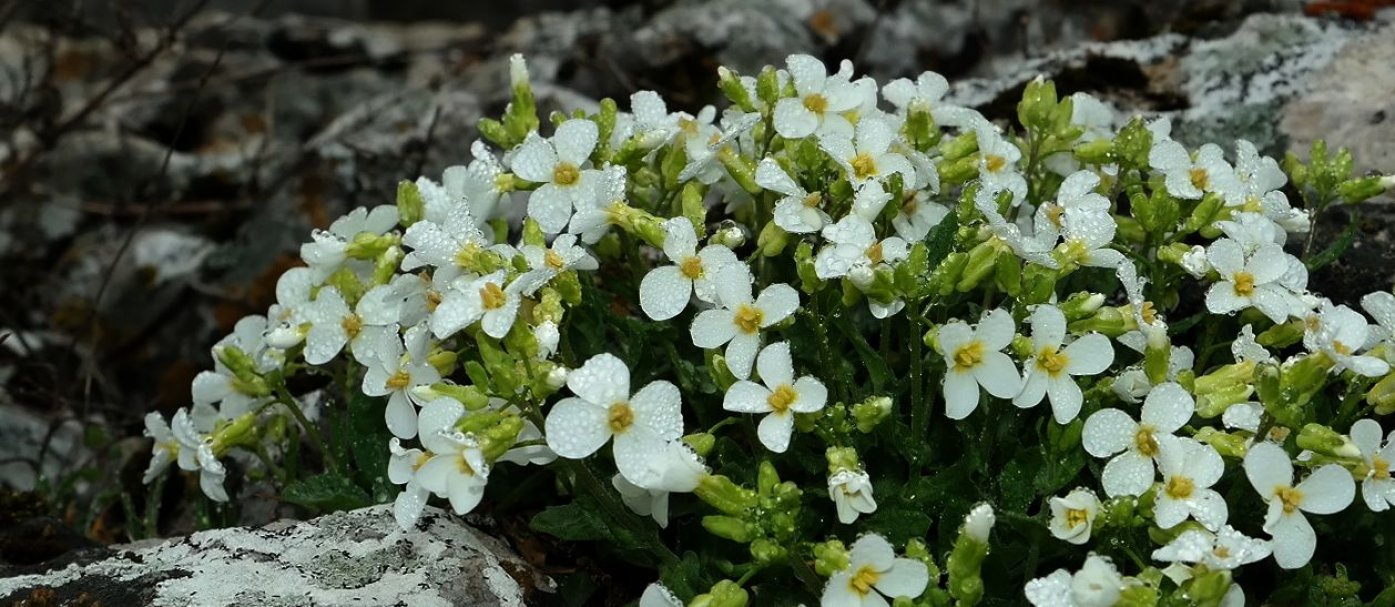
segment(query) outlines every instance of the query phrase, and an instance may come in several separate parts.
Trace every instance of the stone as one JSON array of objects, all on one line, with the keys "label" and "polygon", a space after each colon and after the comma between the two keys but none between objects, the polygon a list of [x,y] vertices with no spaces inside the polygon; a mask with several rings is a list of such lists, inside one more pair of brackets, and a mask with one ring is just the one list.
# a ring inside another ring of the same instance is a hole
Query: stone
[{"label": "stone", "polygon": [[199,532],[186,537],[113,546],[94,557],[80,559],[60,569],[0,579],[0,604],[12,604],[32,598],[48,598],[52,604],[99,603],[106,605],[199,605],[203,606],[264,605],[376,605],[521,607],[534,592],[552,592],[554,582],[537,572],[503,544],[438,509],[428,508],[416,528],[404,531],[395,522],[389,504],[301,521],[282,521],[259,528],[240,527]]}]

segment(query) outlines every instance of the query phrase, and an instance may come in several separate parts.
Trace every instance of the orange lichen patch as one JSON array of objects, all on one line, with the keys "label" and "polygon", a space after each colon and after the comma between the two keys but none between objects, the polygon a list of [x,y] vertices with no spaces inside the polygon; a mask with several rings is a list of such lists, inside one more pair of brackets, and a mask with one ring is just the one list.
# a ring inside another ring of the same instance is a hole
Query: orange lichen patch
[{"label": "orange lichen patch", "polygon": [[1374,19],[1377,13],[1381,8],[1395,6],[1395,0],[1331,0],[1310,3],[1304,6],[1304,12],[1309,16],[1321,16],[1329,14],[1334,14],[1344,18],[1359,21],[1368,21]]}]

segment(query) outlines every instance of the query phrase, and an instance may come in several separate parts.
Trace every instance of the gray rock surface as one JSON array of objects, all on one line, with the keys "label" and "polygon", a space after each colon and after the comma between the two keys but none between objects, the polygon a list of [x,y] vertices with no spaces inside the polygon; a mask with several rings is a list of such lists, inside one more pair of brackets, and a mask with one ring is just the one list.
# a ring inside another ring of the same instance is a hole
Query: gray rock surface
[{"label": "gray rock surface", "polygon": [[14,604],[31,597],[48,597],[51,604],[63,604],[152,605],[246,606],[377,605],[504,607],[522,606],[531,592],[552,590],[552,582],[528,566],[506,546],[437,509],[428,508],[418,528],[402,532],[394,522],[390,504],[303,521],[285,521],[258,528],[233,528],[199,532],[187,537],[112,546],[103,558],[44,573],[0,578],[0,604]]}]

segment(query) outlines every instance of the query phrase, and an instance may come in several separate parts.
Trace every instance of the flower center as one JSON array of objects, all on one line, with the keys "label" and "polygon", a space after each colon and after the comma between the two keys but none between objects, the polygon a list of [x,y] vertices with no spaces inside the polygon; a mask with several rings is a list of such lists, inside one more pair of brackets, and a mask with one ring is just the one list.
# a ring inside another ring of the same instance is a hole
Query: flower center
[{"label": "flower center", "polygon": [[918,211],[919,203],[914,193],[907,193],[904,197],[903,204],[901,210],[902,214],[909,216],[913,216]]},{"label": "flower center", "polygon": [[1168,481],[1165,488],[1166,495],[1174,499],[1185,499],[1191,496],[1195,489],[1195,484],[1193,480],[1187,477],[1179,476],[1173,476]]},{"label": "flower center", "polygon": [[684,118],[679,120],[679,126],[684,135],[688,137],[694,137],[698,134],[699,124],[697,120],[690,118]]},{"label": "flower center", "polygon": [[1156,311],[1154,305],[1151,301],[1144,301],[1140,307],[1140,315],[1146,324],[1153,325],[1157,318]]},{"label": "flower center", "polygon": [[1059,375],[1069,362],[1068,356],[1053,347],[1045,347],[1037,354],[1037,366],[1048,372],[1051,376],[1055,376]]},{"label": "flower center", "polygon": [[1228,546],[1218,545],[1212,549],[1212,553],[1216,558],[1225,559],[1231,557],[1231,551]]},{"label": "flower center", "polygon": [[864,152],[856,155],[852,160],[851,164],[855,178],[861,180],[877,175],[878,171],[875,159],[868,153]]},{"label": "flower center", "polygon": [[953,355],[953,359],[957,368],[961,370],[967,370],[977,366],[982,362],[984,354],[984,346],[982,342],[978,340],[972,340],[956,349]]},{"label": "flower center", "polygon": [[1332,345],[1332,349],[1337,353],[1341,355],[1347,356],[1351,355],[1353,351],[1351,347],[1338,340],[1333,340]]},{"label": "flower center", "polygon": [[828,102],[826,98],[820,94],[809,94],[803,98],[803,104],[805,108],[812,112],[821,116],[828,109]]},{"label": "flower center", "polygon": [[412,467],[413,471],[419,470],[423,466],[430,460],[432,456],[429,452],[423,452],[418,455],[412,463]]},{"label": "flower center", "polygon": [[511,175],[507,173],[503,173],[493,178],[493,185],[495,190],[502,193],[512,191],[513,189],[513,179]]},{"label": "flower center", "polygon": [[816,208],[821,204],[822,196],[821,192],[812,192],[805,196],[802,202],[805,207],[810,208]]},{"label": "flower center", "polygon": [[690,280],[695,280],[704,276],[704,269],[700,257],[694,255],[688,257],[679,265],[681,274]]},{"label": "flower center", "polygon": [[1064,212],[1064,207],[1055,203],[1048,203],[1045,210],[1047,218],[1056,229],[1062,229],[1063,226],[1062,219]]},{"label": "flower center", "polygon": [[580,179],[580,171],[578,167],[570,163],[563,162],[556,165],[553,171],[553,182],[558,185],[569,186],[574,184]]},{"label": "flower center", "polygon": [[506,302],[506,297],[502,289],[496,283],[488,282],[481,288],[479,292],[483,306],[487,310],[495,310],[503,307]]},{"label": "flower center", "polygon": [[1255,279],[1252,273],[1241,271],[1235,273],[1233,277],[1234,283],[1234,291],[1237,295],[1247,297],[1253,295],[1255,288]]},{"label": "flower center", "polygon": [[1002,156],[993,154],[989,154],[985,156],[985,166],[989,172],[997,173],[1005,167],[1007,163],[1006,158]]},{"label": "flower center", "polygon": [[870,246],[865,251],[865,256],[874,264],[878,264],[882,263],[884,259],[883,246],[882,242],[878,241]]},{"label": "flower center", "polygon": [[426,293],[426,303],[429,311],[434,312],[439,305],[443,300],[443,295],[436,291],[433,290]]},{"label": "flower center", "polygon": [[860,596],[865,596],[871,592],[874,586],[879,580],[881,575],[869,565],[862,565],[857,571],[849,580],[849,588]]},{"label": "flower center", "polygon": [[548,249],[544,255],[544,262],[547,267],[560,272],[566,265],[565,261],[561,255],[554,250]]},{"label": "flower center", "polygon": [[1153,430],[1152,426],[1140,425],[1135,433],[1134,442],[1136,450],[1141,454],[1148,457],[1154,457],[1158,454],[1160,447]]},{"label": "flower center", "polygon": [[1275,489],[1274,494],[1281,502],[1283,510],[1286,514],[1290,514],[1297,510],[1303,499],[1303,492],[1293,487],[1280,487]]},{"label": "flower center", "polygon": [[363,325],[362,319],[356,314],[350,313],[343,318],[341,322],[342,328],[351,340],[355,338],[359,334],[362,329]]},{"label": "flower center", "polygon": [[477,243],[468,243],[459,250],[454,257],[454,261],[457,266],[464,268],[468,268],[473,265],[481,248]]},{"label": "flower center", "polygon": [[785,413],[798,398],[798,394],[789,384],[783,384],[774,389],[767,399],[767,403],[775,413]]},{"label": "flower center", "polygon": [[1263,211],[1262,201],[1258,196],[1250,195],[1246,199],[1241,209],[1243,212],[1259,213]]},{"label": "flower center", "polygon": [[1081,508],[1071,508],[1066,510],[1065,517],[1066,523],[1069,528],[1073,529],[1082,525],[1087,525],[1089,521],[1089,515],[1088,510]]},{"label": "flower center", "polygon": [[734,316],[734,322],[743,333],[750,334],[756,333],[759,329],[763,321],[764,314],[760,309],[748,304],[741,304],[737,309]]},{"label": "flower center", "polygon": [[607,419],[608,425],[611,430],[614,434],[620,434],[626,431],[634,422],[634,412],[628,402],[621,401],[613,404],[609,407]]},{"label": "flower center", "polygon": [[398,369],[386,382],[386,386],[393,390],[401,390],[410,385],[412,379],[410,374],[404,370]]},{"label": "flower center", "polygon": [[1376,480],[1389,480],[1391,477],[1391,463],[1383,458],[1375,457],[1373,460],[1373,478]]},{"label": "flower center", "polygon": [[1209,176],[1206,170],[1199,168],[1192,168],[1189,172],[1189,179],[1192,185],[1198,189],[1203,190],[1207,190],[1209,183]]}]

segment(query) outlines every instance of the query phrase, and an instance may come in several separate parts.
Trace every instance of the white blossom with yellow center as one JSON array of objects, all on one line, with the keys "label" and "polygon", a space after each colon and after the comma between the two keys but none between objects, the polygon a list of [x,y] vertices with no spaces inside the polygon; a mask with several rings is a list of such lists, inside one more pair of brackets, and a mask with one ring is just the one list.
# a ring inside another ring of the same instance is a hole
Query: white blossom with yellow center
[{"label": "white blossom with yellow center", "polygon": [[1244,460],[1244,470],[1250,482],[1262,499],[1268,503],[1263,529],[1272,536],[1273,556],[1280,567],[1287,569],[1299,568],[1308,563],[1315,551],[1317,537],[1303,513],[1322,514],[1333,514],[1346,508],[1354,500],[1355,484],[1350,473],[1338,464],[1329,464],[1319,467],[1300,483],[1293,485],[1294,471],[1289,455],[1278,444],[1262,442],[1251,446]]},{"label": "white blossom with yellow center", "polygon": [[[457,430],[455,425],[467,414],[464,405],[453,398],[440,396],[425,405],[418,419],[418,435],[425,450],[422,456],[429,455],[423,462],[419,458],[410,464],[415,468],[414,480],[424,489],[449,500],[454,511],[461,516],[473,510],[482,498],[490,470],[479,444],[474,438]],[[395,476],[400,479],[406,475],[402,468],[406,462],[399,459]],[[416,508],[410,495],[402,508]]]},{"label": "white blossom with yellow center", "polygon": [[820,603],[822,607],[872,607],[889,604],[888,598],[894,599],[898,597],[916,598],[922,594],[929,582],[928,570],[925,564],[917,560],[896,557],[894,550],[890,543],[880,535],[870,533],[860,537],[850,548],[847,567],[833,574],[825,585]]},{"label": "white blossom with yellow center", "polygon": [[1382,448],[1382,430],[1379,423],[1371,419],[1363,419],[1354,423],[1350,430],[1350,438],[1360,451],[1362,460],[1365,464],[1365,473],[1362,483],[1363,499],[1372,511],[1384,511],[1395,505],[1395,435],[1395,431],[1386,437]]},{"label": "white blossom with yellow center", "polygon": [[703,311],[695,318],[690,331],[694,344],[700,348],[711,349],[726,345],[725,356],[728,367],[738,379],[749,379],[760,346],[761,331],[787,318],[799,308],[799,293],[787,284],[779,283],[768,286],[756,298],[752,297],[752,276],[749,268],[743,263],[732,263],[724,266],[715,274],[714,282],[719,308]]},{"label": "white blossom with yellow center", "polygon": [[1213,447],[1187,438],[1163,437],[1157,464],[1162,480],[1157,489],[1154,513],[1155,521],[1160,528],[1170,528],[1191,517],[1210,530],[1217,531],[1228,517],[1228,507],[1223,496],[1209,488],[1219,480],[1224,471],[1224,462]]},{"label": "white blossom with yellow center", "polygon": [[978,407],[980,385],[995,397],[1009,399],[1018,394],[1022,387],[1022,380],[1013,361],[1001,350],[1009,345],[1013,338],[1015,330],[1011,314],[1001,309],[995,309],[984,316],[975,329],[960,320],[947,323],[939,331],[938,344],[947,366],[944,382],[945,415],[952,419],[964,419]]},{"label": "white blossom with yellow center", "polygon": [[1251,307],[1256,308],[1276,323],[1283,323],[1291,316],[1302,316],[1307,309],[1295,291],[1285,279],[1290,270],[1290,257],[1278,244],[1266,243],[1247,253],[1240,243],[1228,238],[1220,238],[1207,247],[1206,258],[1210,265],[1220,276],[1220,280],[1212,285],[1206,293],[1206,307],[1211,313],[1228,314]]},{"label": "white blossom with yellow center", "polygon": [[869,181],[885,181],[895,174],[901,174],[904,184],[914,184],[916,177],[914,169],[905,156],[890,149],[897,136],[895,130],[884,118],[867,117],[858,121],[854,133],[827,133],[819,137],[820,147],[842,166],[850,183],[857,187]]},{"label": "white blossom with yellow center", "polygon": [[1049,529],[1054,537],[1073,544],[1082,545],[1089,541],[1100,504],[1098,499],[1093,492],[1085,488],[1078,488],[1063,497],[1052,497],[1049,503],[1051,514]]},{"label": "white blossom with yellow center", "polygon": [[670,442],[679,439],[682,433],[681,397],[677,387],[664,380],[655,381],[630,394],[630,371],[623,361],[608,353],[594,356],[567,376],[567,386],[575,394],[554,404],[545,421],[544,432],[548,446],[561,458],[576,459],[588,457],[613,438],[613,455],[618,469],[627,481],[641,488],[654,488],[665,478],[673,461],[664,455]]},{"label": "white blossom with yellow center", "polygon": [[1087,452],[1098,458],[1112,457],[1103,470],[1101,481],[1106,494],[1111,497],[1126,495],[1140,496],[1151,487],[1155,477],[1154,460],[1160,456],[1163,442],[1189,421],[1195,410],[1194,399],[1179,383],[1167,382],[1152,388],[1144,401],[1138,422],[1119,409],[1103,409],[1094,413],[1087,419],[1083,429],[1082,442]]},{"label": "white blossom with yellow center", "polygon": [[527,281],[519,279],[507,284],[505,271],[498,272],[472,279],[462,277],[453,282],[440,303],[431,314],[430,325],[433,334],[439,339],[445,339],[476,322],[480,322],[485,334],[500,340],[509,332],[517,318],[519,308]]},{"label": "white blossom with yellow center", "polygon": [[852,132],[852,125],[841,114],[859,107],[861,99],[856,86],[850,81],[850,70],[829,75],[826,66],[818,59],[808,55],[797,54],[788,57],[786,63],[796,96],[779,100],[774,108],[773,117],[775,130],[782,137],[789,139],[801,139],[816,133],[831,132]]},{"label": "white blossom with yellow center", "polygon": [[675,317],[685,309],[694,295],[706,303],[718,303],[714,278],[724,266],[739,262],[736,256],[727,246],[710,244],[698,250],[698,239],[693,223],[684,217],[676,217],[665,221],[663,225],[665,236],[662,248],[666,257],[674,264],[656,267],[645,275],[640,284],[639,299],[641,309],[653,320],[665,320]]},{"label": "white blossom with yellow center", "polygon": [[723,402],[723,409],[741,413],[766,414],[759,424],[757,434],[763,445],[772,452],[783,453],[788,447],[794,430],[794,413],[812,413],[823,409],[827,398],[827,389],[819,380],[810,376],[795,378],[789,342],[779,342],[765,347],[759,354],[756,367],[761,383],[740,379],[728,389]]},{"label": "white blossom with yellow center", "polygon": [[551,139],[542,138],[535,132],[530,134],[514,153],[511,166],[518,177],[542,185],[529,196],[527,212],[546,234],[554,234],[564,231],[572,217],[573,209],[591,204],[594,191],[595,170],[584,168],[598,140],[599,132],[596,123],[583,119],[571,119],[559,125]]},{"label": "white blossom with yellow center", "polygon": [[1057,423],[1068,424],[1078,415],[1083,402],[1083,395],[1072,376],[1096,375],[1106,370],[1113,361],[1114,349],[1108,337],[1097,333],[1087,334],[1066,345],[1066,318],[1059,308],[1049,304],[1040,304],[1029,317],[1032,330],[1033,356],[1025,365],[1023,389],[1013,400],[1014,405],[1025,408],[1034,407],[1045,397],[1049,398]]}]

